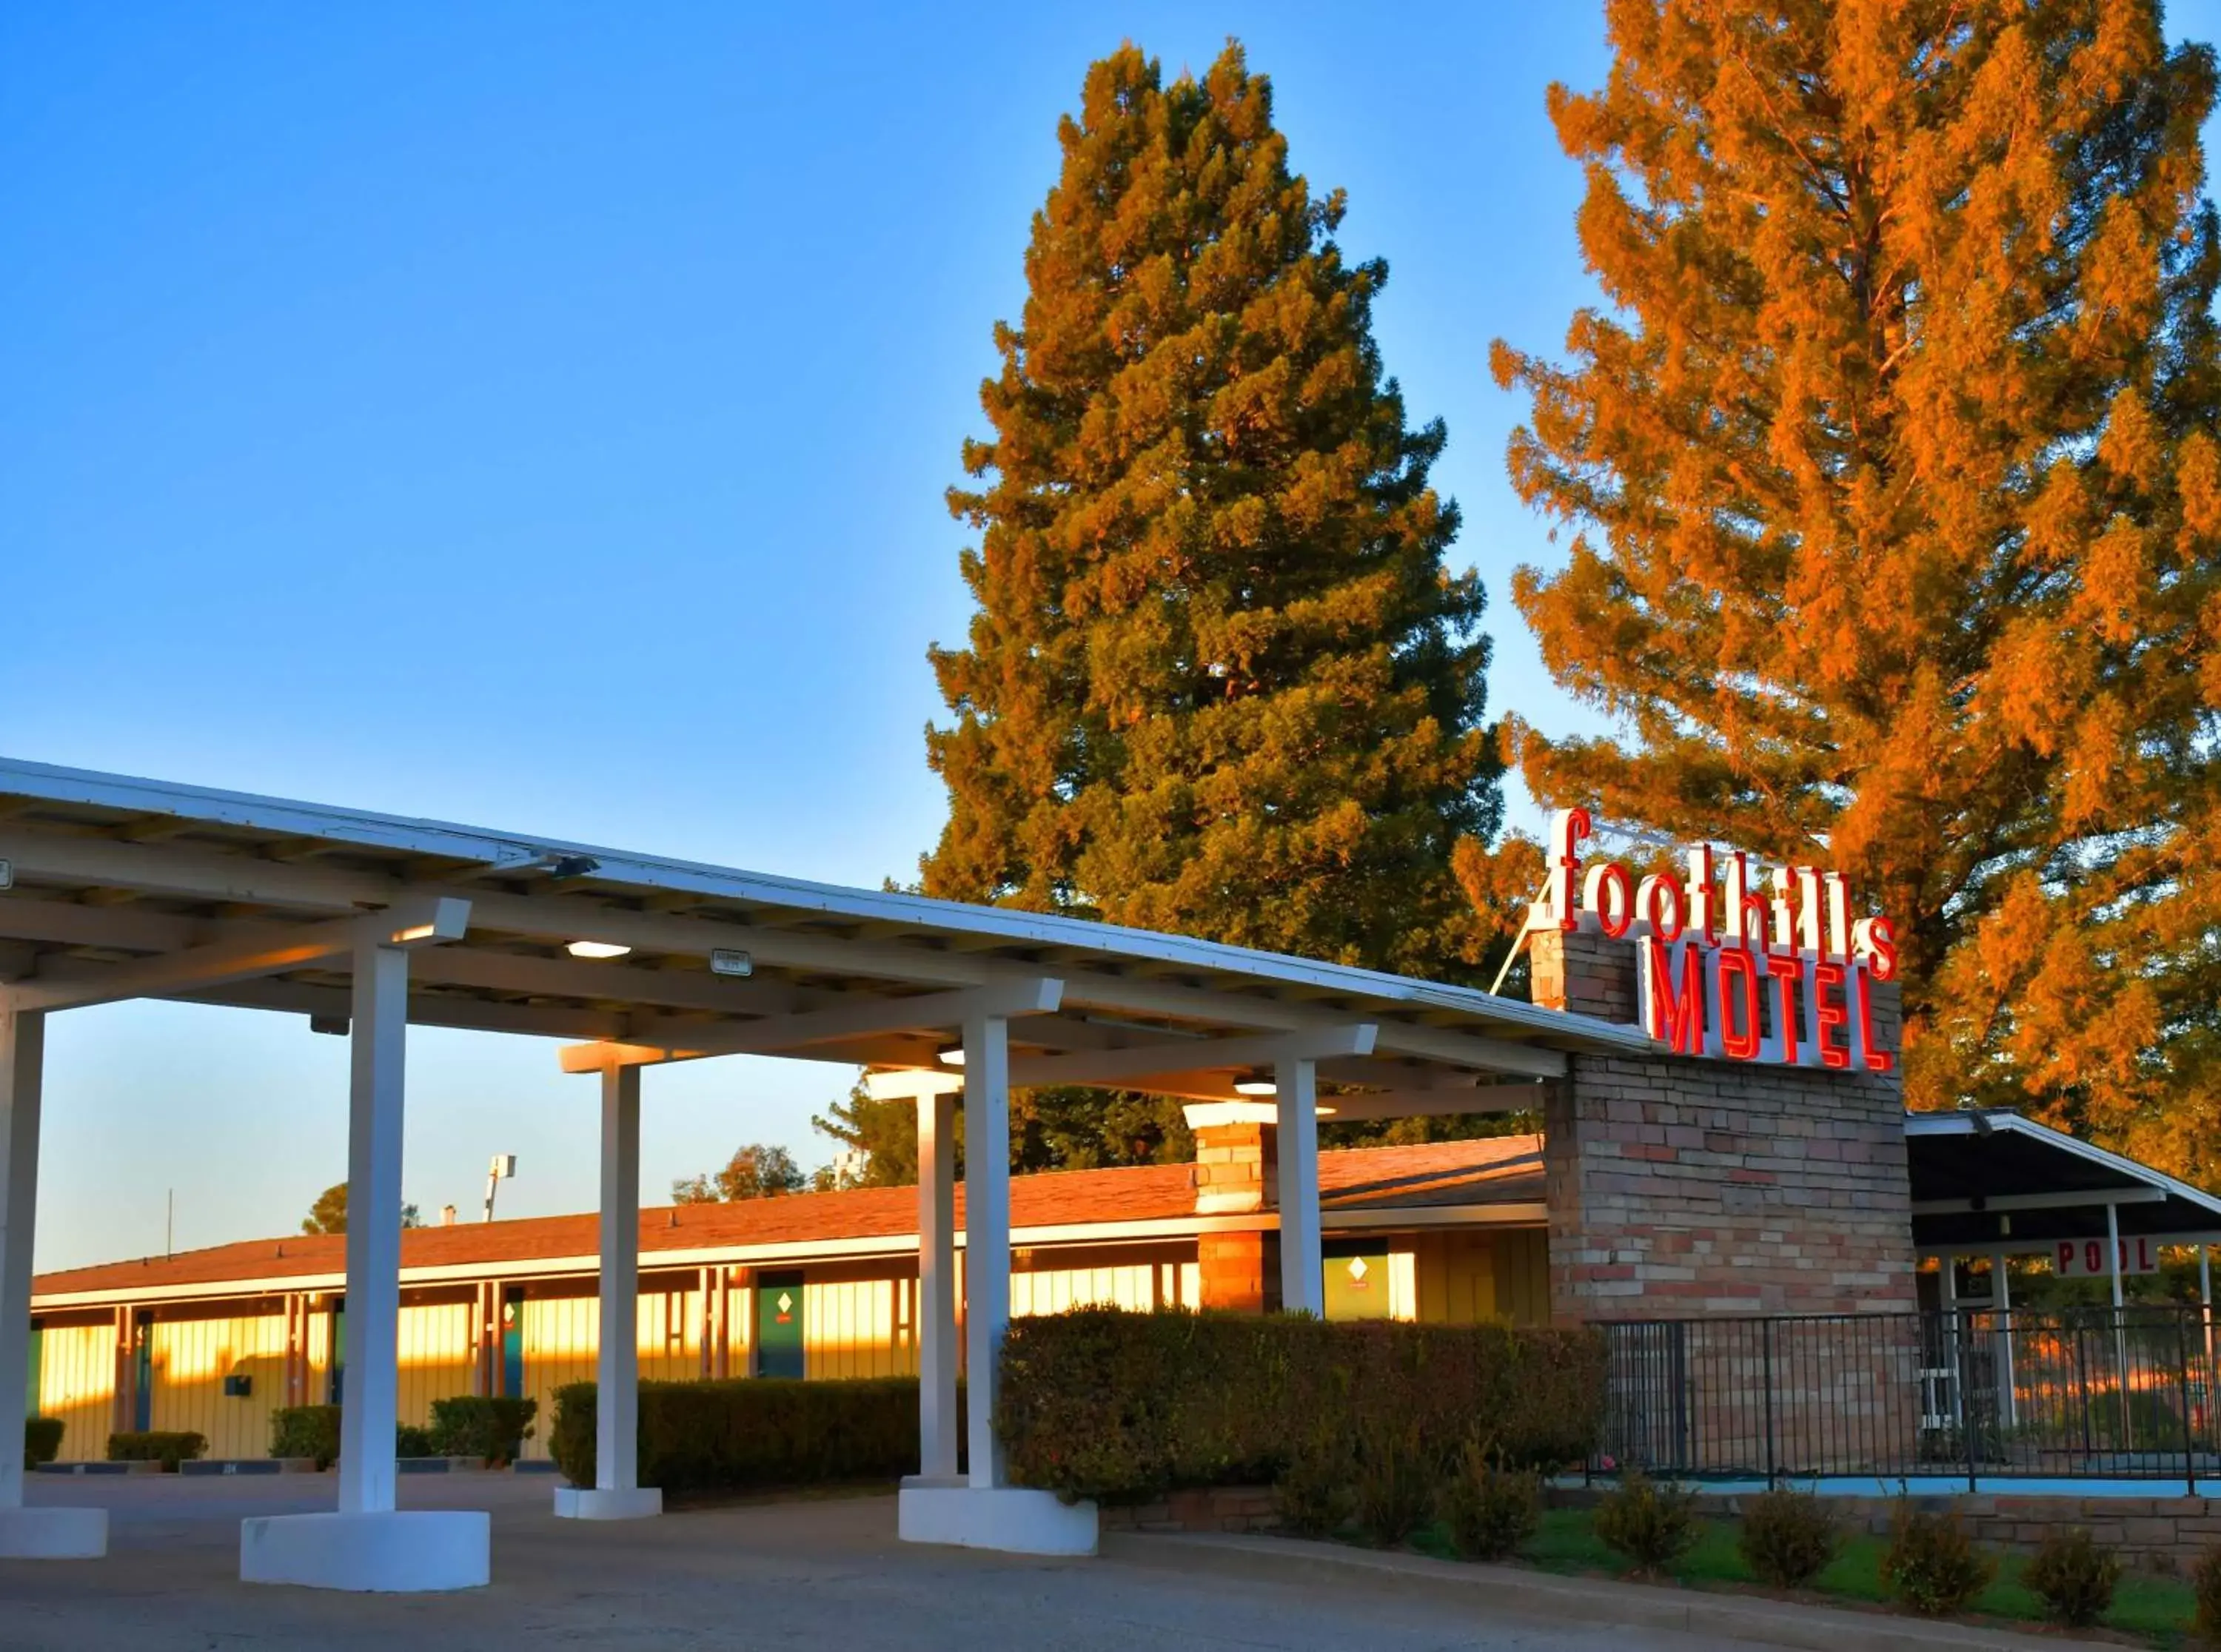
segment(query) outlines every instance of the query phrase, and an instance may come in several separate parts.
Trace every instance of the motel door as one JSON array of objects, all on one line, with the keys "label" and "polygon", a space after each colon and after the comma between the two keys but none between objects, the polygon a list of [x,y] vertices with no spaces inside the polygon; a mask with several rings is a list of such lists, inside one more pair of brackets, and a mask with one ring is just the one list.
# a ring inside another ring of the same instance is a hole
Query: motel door
[{"label": "motel door", "polygon": [[758,1376],[800,1379],[805,1375],[804,1278],[800,1271],[759,1273],[755,1286],[756,1320],[756,1370]]}]

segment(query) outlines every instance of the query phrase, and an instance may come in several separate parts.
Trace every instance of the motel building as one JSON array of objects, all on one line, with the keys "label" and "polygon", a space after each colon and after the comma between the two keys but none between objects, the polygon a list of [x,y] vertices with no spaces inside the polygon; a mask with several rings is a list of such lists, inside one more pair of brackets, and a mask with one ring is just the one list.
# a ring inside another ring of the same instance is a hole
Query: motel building
[{"label": "motel building", "polygon": [[[661,1495],[635,1482],[638,1381],[917,1375],[922,1460],[898,1499],[902,1537],[1033,1553],[1092,1553],[1097,1512],[1008,1482],[989,1423],[1009,1319],[1083,1304],[1604,1327],[1613,1356],[1609,1446],[1676,1471],[1874,1475],[1929,1462],[1938,1443],[2010,1437],[2022,1459],[1966,1444],[1966,1478],[2065,1467],[2036,1412],[2055,1400],[2058,1337],[2017,1319],[2003,1260],[2036,1256],[2111,1284],[2111,1333],[2075,1343],[2085,1462],[2200,1474],[2187,1360],[2212,1393],[2213,1343],[2174,1327],[2181,1438],[2161,1439],[2143,1419],[2155,1341],[2118,1305],[2161,1250],[2221,1240],[2221,1201],[2008,1113],[1904,1113],[1893,933],[1833,875],[1692,848],[1686,876],[1640,877],[1591,853],[1586,814],[1562,813],[1529,932],[1533,1001],[1105,925],[823,885],[518,835],[0,759],[0,1438],[37,1413],[65,1422],[60,1467],[100,1459],[114,1430],[193,1430],[240,1465],[267,1458],[274,1408],[344,1400],[331,1512],[244,1520],[241,1577],[346,1589],[444,1589],[485,1584],[494,1564],[485,1513],[397,1509],[395,1430],[453,1393],[531,1395],[541,1406],[527,1457],[543,1461],[554,1389],[598,1381],[597,1485],[554,1489],[556,1512],[579,1519],[653,1518]],[[140,997],[255,1008],[351,1043],[348,1234],[291,1235],[32,1277],[45,1025],[74,1008]],[[917,1106],[920,1185],[641,1209],[638,1125],[664,1064],[753,1052],[867,1068],[872,1091]],[[409,1025],[540,1038],[600,1120],[601,1208],[579,1216],[399,1228]],[[1011,1177],[1005,1169],[1011,1086],[1110,1086],[1179,1098],[1196,1136],[1195,1163]],[[42,1506],[12,1451],[0,1452],[0,1556],[99,1556],[104,1512]],[[1539,1116],[1541,1134],[1322,1153],[1318,1121],[1498,1113]],[[960,1187],[949,1152],[960,1106],[974,1174]],[[977,1449],[958,1461],[959,1375]],[[2123,1421],[2091,1445],[2090,1397]]]}]

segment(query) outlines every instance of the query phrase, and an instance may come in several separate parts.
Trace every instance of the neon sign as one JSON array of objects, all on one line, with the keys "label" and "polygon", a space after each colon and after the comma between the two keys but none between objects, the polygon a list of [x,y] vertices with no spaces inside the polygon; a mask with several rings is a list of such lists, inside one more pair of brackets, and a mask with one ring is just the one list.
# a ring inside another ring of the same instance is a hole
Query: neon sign
[{"label": "neon sign", "polygon": [[1875,1073],[1892,1071],[1896,1058],[1876,1044],[1870,984],[1897,978],[1898,952],[1893,926],[1886,916],[1852,919],[1849,885],[1840,873],[1803,864],[1765,869],[1742,851],[1718,857],[1710,844],[1688,849],[1686,879],[1653,874],[1637,880],[1617,861],[1582,864],[1580,845],[1593,833],[1589,811],[1574,807],[1553,814],[1547,895],[1530,914],[1530,927],[1636,938],[1641,1025],[1677,1054]]}]

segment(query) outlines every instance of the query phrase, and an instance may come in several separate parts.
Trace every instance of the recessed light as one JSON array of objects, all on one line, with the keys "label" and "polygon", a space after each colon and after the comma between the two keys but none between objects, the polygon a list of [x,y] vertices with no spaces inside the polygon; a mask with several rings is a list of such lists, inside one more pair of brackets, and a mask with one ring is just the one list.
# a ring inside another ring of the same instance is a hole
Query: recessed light
[{"label": "recessed light", "polygon": [[624,957],[633,950],[629,945],[592,940],[573,940],[566,949],[571,956],[580,959],[604,960]]},{"label": "recessed light", "polygon": [[1274,1081],[1265,1079],[1242,1079],[1236,1082],[1233,1088],[1241,1095],[1257,1097],[1270,1097],[1278,1095],[1278,1086]]},{"label": "recessed light", "polygon": [[942,1049],[938,1053],[938,1060],[945,1065],[961,1068],[965,1063],[965,1050],[960,1044]]}]

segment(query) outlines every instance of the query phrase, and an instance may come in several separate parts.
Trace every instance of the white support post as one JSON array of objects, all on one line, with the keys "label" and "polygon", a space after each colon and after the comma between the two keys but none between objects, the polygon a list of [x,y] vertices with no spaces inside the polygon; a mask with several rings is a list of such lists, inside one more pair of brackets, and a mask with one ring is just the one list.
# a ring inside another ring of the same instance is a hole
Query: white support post
[{"label": "white support post", "polygon": [[992,1432],[992,1418],[999,1384],[1000,1352],[1009,1320],[1010,1280],[1009,1062],[1006,1019],[983,1015],[964,1024],[964,1089],[967,1147],[966,1250],[968,1481],[973,1489],[993,1489],[1004,1484],[1002,1450]]},{"label": "white support post", "polygon": [[917,1097],[920,1241],[918,1291],[915,1306],[920,1386],[921,1475],[923,1479],[953,1482],[958,1475],[957,1346],[954,1199],[954,1096],[944,1091]]},{"label": "white support post", "polygon": [[1993,1310],[1996,1349],[1997,1397],[2000,1424],[2008,1428],[2017,1425],[2017,1385],[2015,1373],[2011,1293],[2007,1257],[2002,1250],[1992,1254]]},{"label": "white support post", "polygon": [[898,1495],[898,1532],[903,1540],[1039,1555],[1092,1555],[1098,1543],[1098,1515],[1093,1503],[1063,1504],[1053,1492],[1007,1486],[1002,1450],[992,1429],[1002,1348],[1010,1319],[1009,1052],[1007,1017],[982,1011],[963,1021],[963,1077],[966,1139],[964,1293],[967,1361],[967,1474],[955,1476],[954,1381],[953,1103],[928,1082],[910,1090],[920,1098],[920,1309],[922,1474],[904,1481]]},{"label": "white support post", "polygon": [[601,1073],[601,1131],[596,1484],[592,1491],[563,1486],[554,1492],[554,1512],[560,1517],[595,1519],[647,1518],[661,1513],[660,1489],[637,1487],[638,1395],[638,1311],[641,1067],[612,1062]]},{"label": "white support post", "polygon": [[2133,1444],[2132,1416],[2130,1402],[2130,1375],[2124,1324],[2124,1297],[2118,1205],[2110,1200],[2106,1203],[2108,1269],[2112,1296],[2117,1387],[2119,1397],[2122,1450],[2130,1449]]},{"label": "white support post", "polygon": [[1274,1072],[1278,1114],[1277,1163],[1282,1308],[1323,1317],[1324,1311],[1318,1174],[1316,1063],[1310,1058],[1280,1061]]},{"label": "white support post", "polygon": [[241,1522],[241,1580],[376,1593],[440,1591],[485,1586],[490,1580],[490,1518],[478,1511],[397,1512],[395,1497],[403,1155],[409,964],[405,945],[372,933],[359,942],[353,957],[344,1363],[337,1510],[335,1513],[250,1518]]},{"label": "white support post", "polygon": [[107,1517],[103,1509],[25,1508],[22,1448],[25,1419],[36,1403],[28,1381],[45,1019],[41,1012],[16,1009],[0,994],[0,1558],[91,1558],[106,1553]]},{"label": "white support post", "polygon": [[2209,1395],[2215,1381],[2214,1360],[2214,1329],[2212,1292],[2211,1262],[2211,1246],[2201,1243],[2199,1247],[2199,1281],[2206,1382],[2209,1386]]}]

